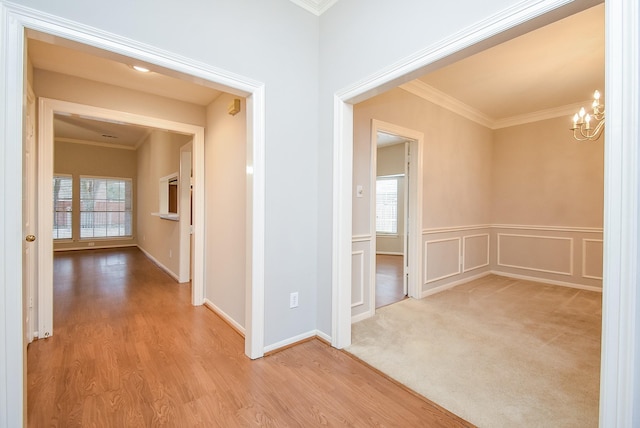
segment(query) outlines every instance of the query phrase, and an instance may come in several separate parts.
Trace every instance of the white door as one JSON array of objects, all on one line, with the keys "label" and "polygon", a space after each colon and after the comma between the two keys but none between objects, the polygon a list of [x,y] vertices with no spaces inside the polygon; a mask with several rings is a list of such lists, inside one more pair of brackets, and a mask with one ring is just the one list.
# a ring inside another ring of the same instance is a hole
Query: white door
[{"label": "white door", "polygon": [[30,343],[34,339],[35,324],[33,303],[34,299],[37,267],[36,258],[37,253],[36,230],[36,214],[35,210],[36,198],[36,129],[35,120],[36,102],[34,93],[29,85],[27,93],[27,107],[25,125],[25,139],[23,147],[23,229],[23,299],[24,331],[26,343]]}]

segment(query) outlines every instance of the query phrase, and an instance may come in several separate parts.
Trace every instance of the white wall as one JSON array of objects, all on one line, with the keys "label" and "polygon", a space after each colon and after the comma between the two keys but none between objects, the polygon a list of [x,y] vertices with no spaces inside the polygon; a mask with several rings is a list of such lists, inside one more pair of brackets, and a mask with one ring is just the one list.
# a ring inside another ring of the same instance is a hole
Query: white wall
[{"label": "white wall", "polygon": [[217,310],[224,317],[241,331],[245,328],[246,238],[246,189],[247,183],[246,160],[246,101],[241,99],[241,111],[234,116],[229,115],[227,109],[229,105],[236,97],[228,94],[223,94],[207,107],[207,124],[205,136],[206,204],[205,275],[205,297]]}]

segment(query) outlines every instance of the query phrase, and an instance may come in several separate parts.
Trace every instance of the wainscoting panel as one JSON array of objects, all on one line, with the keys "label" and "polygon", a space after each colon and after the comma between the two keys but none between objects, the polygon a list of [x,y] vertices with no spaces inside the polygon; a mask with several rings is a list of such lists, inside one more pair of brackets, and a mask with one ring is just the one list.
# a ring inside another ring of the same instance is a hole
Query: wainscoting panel
[{"label": "wainscoting panel", "polygon": [[602,229],[554,226],[524,225],[501,225],[491,225],[491,272],[501,275],[590,290],[598,291],[602,290]]},{"label": "wainscoting panel", "polygon": [[586,278],[602,280],[603,262],[603,239],[582,239],[582,276]]},{"label": "wainscoting panel", "polygon": [[463,272],[466,272],[484,267],[489,266],[490,262],[490,235],[488,234],[481,234],[465,236],[463,238]]},{"label": "wainscoting panel", "polygon": [[457,275],[461,273],[460,267],[461,245],[461,237],[450,238],[426,241],[424,245],[424,257],[425,261],[423,278],[425,278],[425,284],[437,281]]},{"label": "wainscoting panel", "polygon": [[371,288],[373,284],[372,277],[376,273],[372,272],[373,266],[372,261],[374,246],[374,242],[371,236],[358,236],[352,238],[352,266],[351,295],[352,323],[369,317],[375,309],[371,302],[372,298]]},{"label": "wainscoting panel", "polygon": [[571,276],[573,275],[573,239],[565,237],[511,234],[497,233],[497,265],[507,267],[547,273]]}]

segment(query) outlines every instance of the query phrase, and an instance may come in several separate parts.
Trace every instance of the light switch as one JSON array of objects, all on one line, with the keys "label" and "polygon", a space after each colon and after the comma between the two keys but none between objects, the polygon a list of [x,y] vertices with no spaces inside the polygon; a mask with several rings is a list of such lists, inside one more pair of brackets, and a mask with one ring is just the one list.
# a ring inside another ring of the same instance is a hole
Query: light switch
[{"label": "light switch", "polygon": [[356,195],[358,198],[362,198],[364,193],[363,190],[363,186],[361,185],[357,185],[356,188]]}]

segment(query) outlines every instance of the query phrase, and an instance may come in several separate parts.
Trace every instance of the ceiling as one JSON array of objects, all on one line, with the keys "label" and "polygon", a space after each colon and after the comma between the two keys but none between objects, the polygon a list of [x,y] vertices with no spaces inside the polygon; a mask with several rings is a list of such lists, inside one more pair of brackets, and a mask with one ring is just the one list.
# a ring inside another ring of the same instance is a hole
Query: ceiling
[{"label": "ceiling", "polygon": [[[528,116],[539,117],[539,112],[553,110],[554,115],[565,114],[579,102],[586,102],[596,88],[604,93],[604,3],[521,36],[439,69],[401,87],[458,112],[489,127],[496,128],[498,123],[509,123],[510,118]],[[95,49],[61,43],[47,43],[37,36],[29,38],[28,53],[34,68],[61,73],[153,94],[203,106],[207,105],[221,94],[216,89],[166,75],[162,70],[140,73],[132,69],[134,62],[124,57],[102,52]],[[57,138],[134,146],[144,139],[148,130],[123,124],[93,121],[87,118],[57,116],[54,124]]]}]

